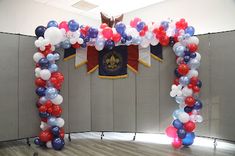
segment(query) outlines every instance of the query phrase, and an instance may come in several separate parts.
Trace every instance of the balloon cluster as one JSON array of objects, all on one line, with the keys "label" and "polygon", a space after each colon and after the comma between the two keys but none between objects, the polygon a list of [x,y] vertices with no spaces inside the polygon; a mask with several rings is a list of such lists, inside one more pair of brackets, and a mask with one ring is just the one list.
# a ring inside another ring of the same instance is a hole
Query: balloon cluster
[{"label": "balloon cluster", "polygon": [[167,136],[173,138],[172,145],[175,148],[179,148],[183,146],[189,146],[193,144],[195,136],[194,131],[196,127],[196,122],[202,122],[203,118],[200,114],[200,111],[202,107],[202,103],[199,99],[199,93],[202,86],[202,82],[198,77],[198,69],[200,65],[201,55],[197,52],[198,48],[199,41],[197,37],[192,35],[194,35],[194,29],[192,26],[188,26],[187,22],[183,19],[179,20],[181,21],[176,22],[175,27],[175,35],[172,37],[174,41],[173,50],[176,56],[176,62],[178,65],[174,72],[176,77],[174,81],[171,89],[170,96],[175,98],[176,103],[179,104],[179,109],[175,110],[173,114],[174,119],[171,125],[167,127],[166,132]]},{"label": "balloon cluster", "polygon": [[179,104],[179,108],[173,113],[174,121],[166,130],[166,134],[173,139],[172,146],[179,149],[182,145],[187,146],[191,145],[195,137],[194,132],[196,122],[202,122],[202,116],[199,115],[202,104],[198,97],[202,83],[199,79],[197,70],[200,65],[201,55],[197,52],[198,48],[199,40],[194,34],[194,27],[188,25],[184,18],[176,22],[170,21],[163,21],[159,23],[147,23],[138,18],[134,18],[128,26],[121,22],[117,23],[113,29],[104,23],[98,28],[85,25],[80,25],[76,20],[64,21],[58,24],[56,21],[49,21],[47,27],[39,26],[36,28],[35,33],[38,39],[35,41],[35,45],[39,50],[39,52],[35,53],[34,58],[36,65],[35,73],[37,78],[35,82],[38,87],[35,92],[40,96],[40,98],[37,104],[39,109],[39,114],[42,120],[41,127],[43,131],[39,138],[35,140],[35,143],[41,145],[49,147],[51,146],[56,149],[61,149],[64,144],[63,137],[64,133],[62,127],[64,123],[63,119],[59,117],[61,113],[61,109],[59,105],[63,100],[62,96],[58,94],[63,80],[63,75],[57,71],[58,67],[54,62],[59,59],[59,53],[53,52],[57,47],[61,47],[67,49],[71,47],[76,48],[84,48],[88,46],[94,46],[99,51],[104,48],[111,49],[115,46],[122,45],[139,45],[144,48],[148,47],[150,45],[156,46],[159,43],[164,46],[171,46],[176,56],[176,61],[178,66],[175,70],[175,78],[170,95],[175,98],[175,101]]},{"label": "balloon cluster", "polygon": [[[56,26],[56,22],[50,21],[47,26],[53,29],[45,29],[41,26],[37,28],[36,34],[41,36],[35,41],[35,45],[38,47],[38,51],[33,55],[33,59],[35,63],[35,83],[36,87],[37,87],[35,91],[39,98],[36,104],[39,112],[39,115],[41,119],[41,123],[40,127],[42,131],[40,132],[39,137],[34,140],[35,144],[38,145],[49,148],[53,148],[56,150],[61,150],[64,146],[64,137],[65,133],[63,128],[64,124],[64,119],[60,117],[62,113],[62,109],[60,105],[63,101],[63,98],[60,93],[61,86],[64,80],[64,77],[62,73],[58,71],[58,67],[56,61],[60,59],[60,55],[55,50],[54,44],[60,42],[58,38],[61,31],[58,29],[51,26]],[[51,38],[55,39],[52,42]],[[40,31],[45,31],[44,33]],[[45,39],[43,37],[44,34]]]}]

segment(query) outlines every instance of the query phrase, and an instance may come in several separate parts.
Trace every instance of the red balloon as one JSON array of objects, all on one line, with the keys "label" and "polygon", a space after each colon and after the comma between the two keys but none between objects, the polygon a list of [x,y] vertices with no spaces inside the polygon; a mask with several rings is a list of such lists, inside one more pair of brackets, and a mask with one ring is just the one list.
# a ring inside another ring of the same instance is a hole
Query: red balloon
[{"label": "red balloon", "polygon": [[193,86],[193,88],[192,88],[194,93],[199,93],[200,92],[200,88],[197,86]]},{"label": "red balloon", "polygon": [[133,19],[130,23],[131,27],[136,27],[138,22],[142,21],[141,20],[140,18],[136,17],[135,16],[134,21]]},{"label": "red balloon", "polygon": [[47,122],[48,118],[41,118],[42,123],[43,122]]},{"label": "red balloon", "polygon": [[61,75],[57,77],[57,80],[60,82],[58,83],[62,83],[64,81],[64,77],[65,76]]},{"label": "red balloon", "polygon": [[51,114],[53,111],[52,107],[49,107],[47,110],[47,112]]},{"label": "red balloon", "polygon": [[46,81],[40,78],[36,78],[35,81],[35,85],[39,87],[44,87],[46,85]]},{"label": "red balloon", "polygon": [[53,75],[50,79],[50,81],[53,85],[57,83],[58,83],[57,77],[56,79]]},{"label": "red balloon", "polygon": [[49,54],[53,52],[51,50],[47,50],[46,48],[46,50],[41,53],[43,53],[45,57]]},{"label": "red balloon", "polygon": [[198,47],[196,44],[192,43],[190,44],[188,44],[187,47],[191,53],[193,53],[197,51]]},{"label": "red balloon", "polygon": [[193,85],[192,84],[188,84],[188,88],[191,89],[193,88]]},{"label": "red balloon", "polygon": [[159,41],[162,46],[167,46],[169,43],[169,37],[166,35],[161,37],[160,36]]},{"label": "red balloon", "polygon": [[179,85],[179,78],[175,78],[174,80],[174,84],[177,85]]},{"label": "red balloon", "polygon": [[190,79],[190,83],[195,86],[196,84],[197,86],[198,81],[199,81],[197,77],[193,77]]},{"label": "red balloon", "polygon": [[103,33],[104,38],[109,39],[111,39],[113,35],[113,33],[112,28],[108,27],[104,28],[102,31],[102,35]]},{"label": "red balloon", "polygon": [[58,90],[62,89],[61,88],[61,84],[60,83],[56,83],[55,85],[54,83],[54,87]]},{"label": "red balloon", "polygon": [[146,32],[143,30],[142,29],[139,33],[139,35],[143,37],[143,35],[144,37]]},{"label": "red balloon", "polygon": [[50,51],[52,46],[50,45],[52,44],[49,44],[45,46],[45,49]]},{"label": "red balloon", "polygon": [[165,132],[168,137],[175,138],[177,137],[177,130],[174,126],[170,125],[171,126],[168,126],[166,130],[165,131]]},{"label": "red balloon", "polygon": [[43,105],[39,107],[39,112],[46,112],[47,111],[47,107],[44,105]]},{"label": "red balloon", "polygon": [[176,22],[176,28],[180,30],[181,29],[186,29],[188,27],[188,23],[184,20],[186,19],[181,18],[183,19],[180,19],[180,21]]},{"label": "red balloon", "polygon": [[185,104],[191,107],[195,104],[196,101],[194,97],[190,96],[189,96],[185,98]]},{"label": "red balloon", "polygon": [[47,130],[43,131],[41,131],[39,135],[39,139],[43,142],[47,142],[51,140],[52,140],[52,134]]},{"label": "red balloon", "polygon": [[45,107],[48,108],[52,107],[53,104],[52,103],[50,100],[47,100],[44,104]]},{"label": "red balloon", "polygon": [[101,29],[104,29],[105,28],[109,26],[105,23],[102,23],[100,26]]},{"label": "red balloon", "polygon": [[60,128],[59,134],[60,138],[64,138],[65,134],[65,132],[63,128]]},{"label": "red balloon", "polygon": [[76,49],[79,48],[80,48],[80,44],[76,42],[75,44],[72,44],[72,47]]},{"label": "red balloon", "polygon": [[194,130],[196,126],[194,122],[190,121],[186,122],[184,125],[184,129],[188,132],[192,132]]},{"label": "red balloon", "polygon": [[58,117],[62,114],[62,108],[58,105],[53,105],[52,108],[52,115]]},{"label": "red balloon", "polygon": [[189,72],[189,68],[187,64],[180,64],[178,68],[178,71],[180,75],[185,75]]},{"label": "red balloon", "polygon": [[143,29],[145,32],[148,31],[148,26],[146,24]]},{"label": "red balloon", "polygon": [[182,145],[182,140],[179,138],[174,138],[173,142],[172,143],[172,147],[176,149],[180,148]]},{"label": "red balloon", "polygon": [[119,42],[121,39],[121,35],[119,33],[115,33],[114,35],[113,33],[113,38],[112,38],[114,42]]},{"label": "red balloon", "polygon": [[66,32],[69,31],[68,23],[66,21],[62,21],[59,25],[59,29],[65,29]]}]

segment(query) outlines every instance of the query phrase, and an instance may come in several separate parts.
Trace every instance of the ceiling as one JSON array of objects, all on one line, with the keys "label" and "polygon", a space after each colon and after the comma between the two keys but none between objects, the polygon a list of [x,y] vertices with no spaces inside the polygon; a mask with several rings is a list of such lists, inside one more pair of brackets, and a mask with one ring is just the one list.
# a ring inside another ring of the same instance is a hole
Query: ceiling
[{"label": "ceiling", "polygon": [[[123,13],[125,13],[133,11],[150,5],[158,3],[164,1],[164,0],[33,0],[53,7],[54,7],[66,10],[72,12],[81,14],[85,16],[87,16],[94,19],[100,19],[100,14],[99,14],[101,11],[109,15],[113,16],[117,16]],[[79,7],[77,8],[73,7],[73,5],[78,2],[80,2],[75,6]],[[80,3],[83,7],[80,8]],[[91,3],[87,5],[86,2]],[[93,7],[96,7],[92,9],[89,9]],[[84,1],[85,1],[85,5],[84,6]]]}]

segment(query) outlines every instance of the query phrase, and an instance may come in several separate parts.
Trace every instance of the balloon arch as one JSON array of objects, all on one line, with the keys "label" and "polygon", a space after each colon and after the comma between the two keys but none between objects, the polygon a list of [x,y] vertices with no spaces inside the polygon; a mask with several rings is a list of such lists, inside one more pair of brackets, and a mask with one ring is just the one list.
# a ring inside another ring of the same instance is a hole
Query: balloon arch
[{"label": "balloon arch", "polygon": [[196,122],[202,122],[202,116],[199,115],[202,107],[202,103],[198,97],[202,83],[198,77],[198,69],[200,65],[201,55],[197,52],[198,48],[199,40],[194,34],[194,27],[188,25],[184,18],[176,22],[168,21],[163,21],[159,23],[152,22],[147,24],[139,18],[134,18],[128,26],[121,22],[117,23],[114,28],[110,28],[104,23],[98,28],[83,25],[79,25],[74,19],[68,22],[64,21],[58,24],[56,21],[49,21],[46,27],[42,26],[38,26],[35,31],[37,38],[35,45],[38,49],[33,58],[35,62],[35,83],[37,87],[36,93],[39,97],[37,104],[41,121],[40,127],[42,131],[40,132],[39,137],[34,140],[35,144],[49,148],[53,148],[60,151],[64,146],[64,131],[63,129],[64,121],[61,117],[62,110],[60,105],[63,101],[63,97],[59,94],[64,78],[62,73],[58,71],[58,67],[56,63],[60,56],[55,49],[60,47],[67,49],[71,47],[76,48],[84,48],[88,46],[94,46],[99,51],[105,48],[111,49],[115,46],[120,45],[139,45],[144,48],[150,45],[156,45],[160,43],[163,46],[171,46],[176,56],[176,62],[178,66],[174,72],[176,77],[171,88],[170,96],[174,98],[177,104],[179,104],[179,108],[173,112],[173,122],[166,129],[166,135],[172,138],[172,146],[175,148],[192,145],[195,137],[194,131],[196,127]]}]

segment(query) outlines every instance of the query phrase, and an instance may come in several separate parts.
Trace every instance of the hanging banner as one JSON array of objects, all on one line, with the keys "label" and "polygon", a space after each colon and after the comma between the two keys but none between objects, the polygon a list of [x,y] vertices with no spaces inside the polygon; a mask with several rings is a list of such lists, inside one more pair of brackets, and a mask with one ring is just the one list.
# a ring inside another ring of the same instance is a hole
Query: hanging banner
[{"label": "hanging banner", "polygon": [[155,46],[151,45],[150,44],[150,48],[151,56],[155,59],[162,62],[163,60],[162,50],[162,46],[160,43]]},{"label": "hanging banner", "polygon": [[78,68],[83,65],[87,63],[87,48],[78,48],[76,51],[75,63],[75,67]]},{"label": "hanging banner", "polygon": [[151,58],[150,47],[146,48],[140,48],[139,51],[139,62],[147,67],[151,67]]},{"label": "hanging banner", "polygon": [[138,71],[138,64],[139,54],[139,50],[137,45],[129,45],[131,46],[127,46],[128,56],[128,65],[127,63],[128,68],[132,70],[133,72],[137,73]]},{"label": "hanging banner", "polygon": [[76,49],[72,47],[71,47],[67,49],[64,49],[64,59],[62,60],[66,61],[76,56]]},{"label": "hanging banner", "polygon": [[102,78],[116,79],[117,78],[123,78],[127,77],[127,60],[128,50],[127,46],[123,45],[122,45],[114,47],[112,50],[105,48],[101,51],[99,53],[99,77]]},{"label": "hanging banner", "polygon": [[94,46],[88,46],[87,49],[87,72],[90,73],[94,72],[98,67],[98,52],[95,48]]}]

